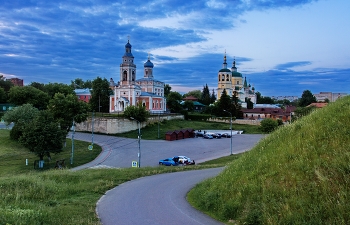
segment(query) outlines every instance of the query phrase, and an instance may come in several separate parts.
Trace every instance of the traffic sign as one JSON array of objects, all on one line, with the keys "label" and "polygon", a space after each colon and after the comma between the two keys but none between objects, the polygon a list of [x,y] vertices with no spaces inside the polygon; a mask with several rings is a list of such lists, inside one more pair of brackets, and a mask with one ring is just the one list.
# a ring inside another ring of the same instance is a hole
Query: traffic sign
[{"label": "traffic sign", "polygon": [[93,150],[93,145],[89,145],[88,148],[88,150]]},{"label": "traffic sign", "polygon": [[137,161],[132,161],[132,167],[137,167],[137,163],[138,165]]}]

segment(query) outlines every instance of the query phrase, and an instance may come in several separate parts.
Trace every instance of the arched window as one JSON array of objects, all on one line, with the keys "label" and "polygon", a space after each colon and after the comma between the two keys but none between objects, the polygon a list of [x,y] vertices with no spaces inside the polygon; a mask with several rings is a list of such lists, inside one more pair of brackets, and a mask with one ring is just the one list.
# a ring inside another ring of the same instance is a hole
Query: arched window
[{"label": "arched window", "polygon": [[225,81],[225,75],[222,75],[222,81]]},{"label": "arched window", "polygon": [[226,77],[226,81],[229,81],[229,75],[227,73]]},{"label": "arched window", "polygon": [[124,71],[123,74],[123,81],[126,81],[127,79],[127,71]]},{"label": "arched window", "polygon": [[239,81],[237,81],[237,85],[239,85]]}]

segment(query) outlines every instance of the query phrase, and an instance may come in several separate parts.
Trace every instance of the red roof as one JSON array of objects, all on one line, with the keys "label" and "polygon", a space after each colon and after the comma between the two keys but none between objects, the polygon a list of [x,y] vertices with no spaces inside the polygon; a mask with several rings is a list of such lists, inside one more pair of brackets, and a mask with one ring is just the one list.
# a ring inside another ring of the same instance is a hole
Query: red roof
[{"label": "red roof", "polygon": [[328,105],[328,103],[310,103],[312,104],[308,105],[308,107],[311,106],[315,106],[317,108],[322,108]]},{"label": "red roof", "polygon": [[196,101],[199,99],[193,96],[186,96],[188,97],[182,99],[185,101]]}]

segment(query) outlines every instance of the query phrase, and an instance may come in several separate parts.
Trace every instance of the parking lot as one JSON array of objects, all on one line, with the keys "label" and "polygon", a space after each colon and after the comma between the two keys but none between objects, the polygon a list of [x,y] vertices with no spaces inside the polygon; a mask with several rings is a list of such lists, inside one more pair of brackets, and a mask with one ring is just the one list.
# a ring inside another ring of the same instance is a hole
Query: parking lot
[{"label": "parking lot", "polygon": [[[190,138],[172,141],[160,140],[141,140],[140,144],[141,158],[140,156],[141,167],[150,166],[158,166],[159,160],[179,155],[187,156],[194,160],[198,163],[225,156],[230,155],[231,151],[231,138],[211,139],[205,139],[201,137]],[[91,167],[118,167],[123,168],[132,166],[132,161],[138,161],[138,150],[139,148],[137,139],[132,139],[108,136],[104,135],[98,135],[94,134],[94,142],[102,146],[103,151],[99,157],[92,162],[76,169]],[[250,150],[264,135],[254,134],[238,134],[232,136],[232,153],[235,154]],[[79,140],[91,141],[91,134],[83,133],[76,133],[75,138]]]}]

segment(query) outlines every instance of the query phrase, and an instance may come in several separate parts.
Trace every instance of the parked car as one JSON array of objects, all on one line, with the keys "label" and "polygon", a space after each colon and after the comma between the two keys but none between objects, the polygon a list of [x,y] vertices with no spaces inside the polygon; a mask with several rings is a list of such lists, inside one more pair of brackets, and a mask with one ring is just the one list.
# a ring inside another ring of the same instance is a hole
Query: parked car
[{"label": "parked car", "polygon": [[204,133],[200,131],[196,131],[198,132],[195,132],[195,136],[198,137],[203,137],[204,135]]},{"label": "parked car", "polygon": [[159,165],[171,166],[175,166],[178,165],[178,162],[174,161],[174,158],[165,158],[167,159],[163,159],[159,161]]},{"label": "parked car", "polygon": [[195,165],[195,161],[190,159],[189,157],[185,156],[177,156],[178,160],[179,165],[180,164],[189,165]]},{"label": "parked car", "polygon": [[226,138],[230,138],[232,136],[228,133],[223,133],[222,135],[221,133],[221,137]]},{"label": "parked car", "polygon": [[221,134],[219,133],[214,133],[213,135],[212,133],[213,138],[218,138],[216,139],[221,138]]},{"label": "parked car", "polygon": [[204,134],[203,138],[208,139],[213,139],[213,136],[209,134]]}]

